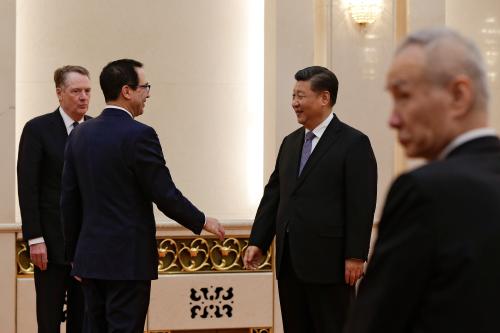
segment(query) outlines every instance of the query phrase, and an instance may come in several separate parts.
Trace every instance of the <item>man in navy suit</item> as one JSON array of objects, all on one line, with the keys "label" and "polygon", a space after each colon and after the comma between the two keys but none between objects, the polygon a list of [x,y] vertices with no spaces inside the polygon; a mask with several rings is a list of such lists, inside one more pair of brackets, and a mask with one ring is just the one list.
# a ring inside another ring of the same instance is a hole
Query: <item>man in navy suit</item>
[{"label": "man in navy suit", "polygon": [[480,52],[472,42],[453,31],[446,29],[431,29],[411,33],[398,49],[387,76],[387,88],[395,102],[388,124],[397,130],[398,138],[408,156],[425,158],[430,163],[399,176],[390,189],[379,226],[378,238],[365,277],[360,285],[358,297],[347,332],[352,333],[439,333],[443,332],[466,333],[498,332],[500,328],[500,270],[498,266],[500,258],[500,141],[494,130],[488,127],[488,101],[487,74]]},{"label": "man in navy suit", "polygon": [[59,105],[55,111],[37,117],[27,122],[21,135],[17,168],[19,202],[22,221],[23,238],[29,243],[30,257],[35,267],[34,276],[36,295],[36,308],[38,329],[38,333],[54,333],[60,331],[61,320],[65,319],[63,312],[65,297],[67,300],[67,316],[66,333],[78,333],[82,331],[84,312],[83,296],[80,284],[70,276],[70,264],[65,260],[63,234],[59,206],[60,201],[61,181],[64,159],[64,149],[69,133],[80,123],[90,118],[86,114],[90,102],[91,85],[88,70],[83,67],[69,65],[57,69],[54,73],[54,78]]},{"label": "man in navy suit", "polygon": [[149,303],[151,280],[157,278],[158,259],[153,202],[166,215],[197,234],[204,229],[223,239],[224,229],[217,220],[206,216],[193,205],[176,187],[166,166],[159,140],[153,128],[133,119],[142,114],[147,99],[150,95],[150,84],[146,81],[143,66],[139,61],[127,59],[110,62],[100,74],[100,83],[107,105],[101,115],[77,128],[72,134],[66,147],[62,186],[61,206],[67,255],[73,266],[72,274],[82,279],[83,287],[91,332],[142,332]]}]

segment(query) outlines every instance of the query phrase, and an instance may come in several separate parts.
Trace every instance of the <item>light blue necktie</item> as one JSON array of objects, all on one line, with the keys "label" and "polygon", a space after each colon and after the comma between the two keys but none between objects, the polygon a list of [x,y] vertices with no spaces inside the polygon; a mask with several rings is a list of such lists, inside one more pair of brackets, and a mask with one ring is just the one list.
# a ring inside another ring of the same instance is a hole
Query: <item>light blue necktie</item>
[{"label": "light blue necktie", "polygon": [[299,177],[307,161],[311,154],[312,150],[312,140],[316,137],[314,133],[311,131],[305,135],[305,140],[303,145],[301,158],[299,172]]}]

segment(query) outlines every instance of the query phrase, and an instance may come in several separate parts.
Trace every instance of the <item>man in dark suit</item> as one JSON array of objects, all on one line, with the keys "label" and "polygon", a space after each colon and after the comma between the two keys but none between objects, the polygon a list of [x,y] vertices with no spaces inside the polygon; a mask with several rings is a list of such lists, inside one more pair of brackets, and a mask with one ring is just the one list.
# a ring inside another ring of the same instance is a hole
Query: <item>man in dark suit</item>
[{"label": "man in dark suit", "polygon": [[496,266],[500,261],[500,142],[493,129],[487,128],[488,93],[486,72],[478,48],[470,41],[449,29],[431,29],[410,34],[398,49],[388,75],[387,87],[395,103],[388,123],[398,131],[398,138],[408,156],[426,158],[430,163],[400,176],[391,187],[379,226],[379,235],[364,279],[361,283],[348,332],[353,333],[439,332],[470,333],[499,332],[500,326],[498,311],[500,307],[500,269]]},{"label": "man in dark suit", "polygon": [[22,221],[23,238],[29,242],[30,256],[35,268],[34,275],[36,294],[36,305],[38,332],[50,333],[59,332],[61,321],[64,317],[63,306],[67,294],[67,321],[66,332],[70,333],[81,332],[84,312],[83,297],[79,283],[69,275],[70,266],[65,260],[63,235],[59,208],[61,187],[60,187],[64,158],[64,149],[67,138],[74,127],[88,118],[85,114],[88,110],[91,88],[88,70],[80,66],[65,66],[54,71],[56,90],[60,105],[55,111],[35,118],[26,123],[20,139],[17,169],[19,202]]},{"label": "man in dark suit", "polygon": [[298,71],[295,76],[296,82],[293,92],[292,106],[302,127],[285,137],[279,151],[274,171],[271,175],[256,215],[244,261],[247,268],[255,269],[276,234],[276,270],[284,329],[286,333],[297,332],[335,333],[341,332],[345,319],[346,311],[354,295],[354,285],[363,273],[363,266],[367,256],[376,200],[377,174],[375,159],[368,136],[340,121],[332,111],[337,96],[338,82],[336,76],[326,68],[314,66]]},{"label": "man in dark suit", "polygon": [[216,219],[204,216],[176,187],[166,166],[159,140],[153,128],[133,119],[142,114],[151,86],[145,79],[143,65],[135,60],[123,59],[109,63],[101,72],[100,83],[107,105],[100,116],[87,122],[74,131],[67,144],[63,174],[61,206],[68,259],[74,264],[72,274],[81,278],[86,302],[90,328],[91,332],[142,332],[149,303],[151,280],[157,278],[158,257],[155,233],[155,222],[152,202],[166,215],[197,234],[203,229],[216,235],[222,240],[224,236],[224,229]]}]

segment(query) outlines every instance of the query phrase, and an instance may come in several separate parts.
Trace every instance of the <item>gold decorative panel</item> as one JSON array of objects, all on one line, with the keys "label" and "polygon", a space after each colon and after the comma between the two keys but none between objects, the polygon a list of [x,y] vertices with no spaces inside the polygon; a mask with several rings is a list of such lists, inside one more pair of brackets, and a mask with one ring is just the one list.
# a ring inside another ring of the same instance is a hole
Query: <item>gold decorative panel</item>
[{"label": "gold decorative panel", "polygon": [[177,333],[175,332],[184,333],[221,333],[225,332],[232,333],[238,332],[259,333],[272,333],[272,329],[270,328],[249,328],[248,330],[246,329],[233,329],[211,330],[213,329],[207,330],[185,331],[175,331],[165,330],[157,331],[159,330],[149,331],[144,332],[146,333]]},{"label": "gold decorative panel", "polygon": [[[177,239],[169,238],[157,239],[159,256],[160,256],[158,270],[160,274],[178,273],[209,272],[217,272],[232,271],[230,272],[244,271],[242,258],[248,245],[248,239],[240,238],[228,238],[221,242],[220,240],[209,238],[181,238]],[[267,256],[264,258],[257,271],[270,271],[272,268],[271,251],[268,251]]]},{"label": "gold decorative panel", "polygon": [[[161,238],[157,239],[159,258],[158,271],[160,274],[183,273],[191,273],[200,272],[204,273],[215,272],[255,272],[244,270],[242,261],[245,251],[248,246],[248,239],[231,237],[226,239],[222,242],[213,238]],[[18,275],[27,276],[33,275],[34,267],[29,257],[28,246],[24,241],[18,240],[16,246],[16,260],[18,268]],[[256,272],[269,271],[272,269],[272,251],[269,250]]]},{"label": "gold decorative panel", "polygon": [[18,271],[17,271],[19,275],[33,275],[34,273],[34,267],[33,263],[32,263],[29,255],[28,246],[26,242],[18,240],[16,243],[16,260],[18,268]]}]

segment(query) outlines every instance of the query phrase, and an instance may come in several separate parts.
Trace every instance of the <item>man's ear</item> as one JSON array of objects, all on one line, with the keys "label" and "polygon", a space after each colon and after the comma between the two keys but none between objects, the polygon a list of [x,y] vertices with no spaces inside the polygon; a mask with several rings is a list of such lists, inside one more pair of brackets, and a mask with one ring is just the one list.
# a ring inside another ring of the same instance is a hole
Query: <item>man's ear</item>
[{"label": "man's ear", "polygon": [[121,89],[121,95],[127,100],[131,99],[131,93],[132,89],[127,85],[123,85]]},{"label": "man's ear", "polygon": [[62,88],[61,87],[57,87],[56,89],[56,93],[58,97],[59,103],[62,99],[62,95],[61,97],[62,92]]},{"label": "man's ear", "polygon": [[461,117],[465,115],[472,107],[475,98],[474,89],[470,78],[464,75],[458,75],[452,82],[449,87],[449,91],[451,98],[451,104],[452,112],[455,117]]},{"label": "man's ear", "polygon": [[330,103],[331,97],[329,92],[327,91],[323,91],[319,94],[321,94],[321,101],[324,106],[326,106],[330,105]]}]

